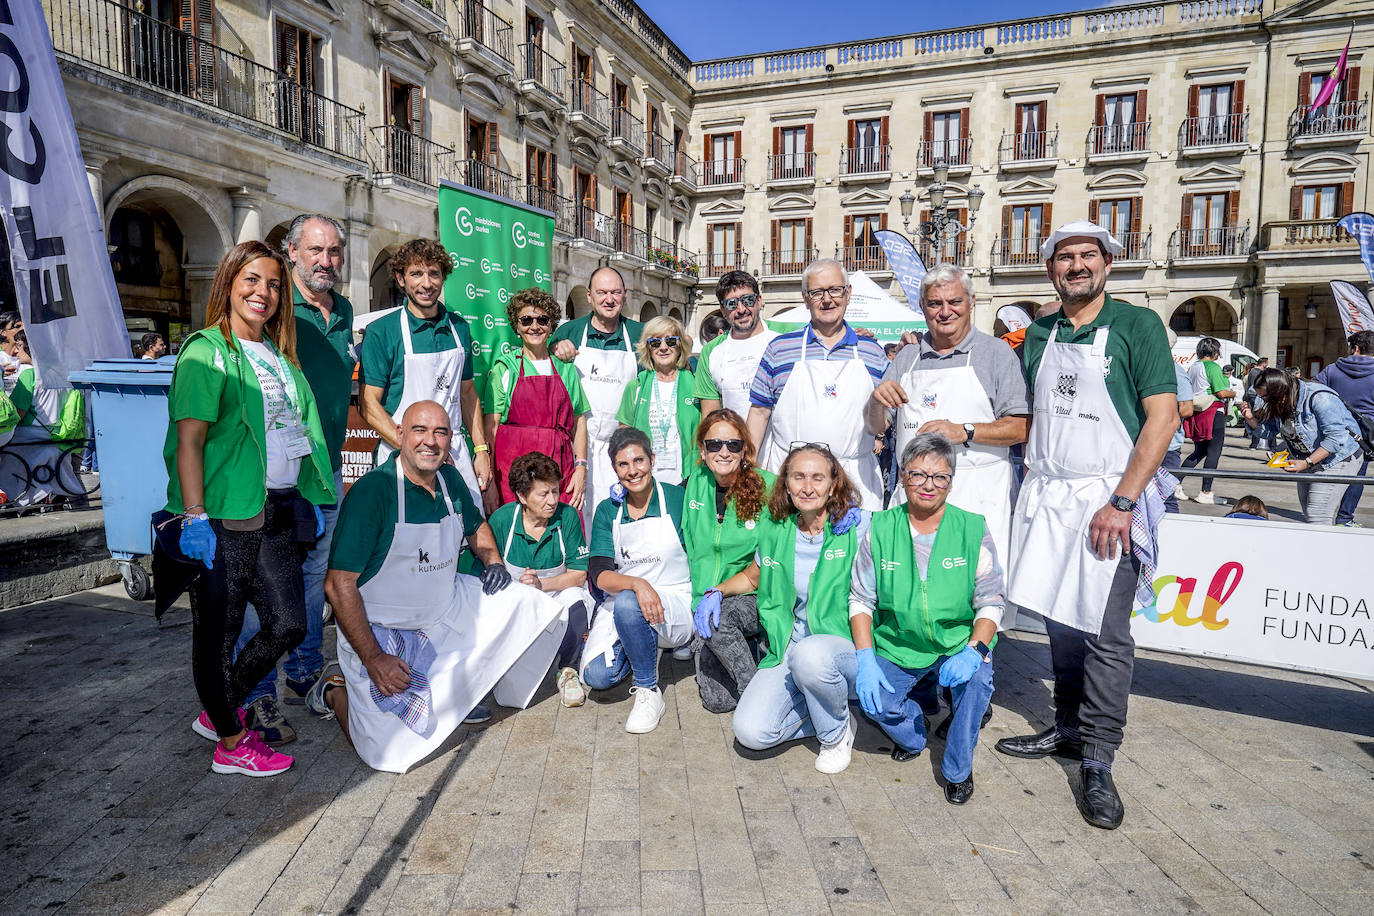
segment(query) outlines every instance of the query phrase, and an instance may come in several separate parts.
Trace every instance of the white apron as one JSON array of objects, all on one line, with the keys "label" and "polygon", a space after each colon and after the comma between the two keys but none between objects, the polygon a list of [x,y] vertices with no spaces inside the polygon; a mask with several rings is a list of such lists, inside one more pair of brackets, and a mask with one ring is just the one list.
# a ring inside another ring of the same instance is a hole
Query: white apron
[{"label": "white apron", "polygon": [[619,426],[616,416],[626,385],[637,377],[638,369],[628,331],[622,322],[623,350],[604,350],[587,347],[589,323],[587,324],[574,363],[579,371],[583,388],[589,401],[587,458],[589,463],[582,512],[585,530],[590,532],[597,504],[608,496],[609,488],[618,481],[607,452],[610,437]]},{"label": "white apron", "polygon": [[751,404],[749,394],[766,345],[779,335],[772,331],[766,330],[745,340],[728,338],[717,345],[710,355],[710,373],[720,394],[721,406],[734,411],[742,418],[747,420]]},{"label": "white apron", "polygon": [[[894,461],[899,461],[905,447],[924,423],[938,418],[958,424],[996,421],[989,395],[971,366],[971,354],[964,365],[951,369],[919,369],[919,359],[899,381],[909,401],[896,411]],[[956,442],[956,472],[948,501],[957,507],[983,515],[994,542],[999,563],[1008,569],[1012,506],[1014,501],[1015,478],[1008,448],[974,443],[969,449]],[[893,495],[892,505],[905,504],[907,494],[900,483]]]},{"label": "white apron", "polygon": [[378,574],[359,587],[370,624],[401,629],[424,629],[437,655],[428,674],[431,692],[431,713],[426,734],[416,734],[397,716],[379,709],[370,696],[370,677],[342,630],[338,634],[338,659],[346,680],[350,737],[361,759],[374,769],[402,773],[439,748],[492,686],[558,613],[558,605],[536,590],[514,583],[495,596],[483,596],[478,579],[456,575],[457,561],[465,542],[461,517],[455,511],[442,477],[437,478],[449,514],[436,524],[405,523],[403,468],[397,467],[398,518],[389,552]]},{"label": "white apron", "polygon": [[[569,608],[581,600],[589,613],[593,605],[589,594],[584,588],[572,587],[547,594],[562,610],[535,639],[521,656],[500,679],[493,690],[493,699],[502,707],[526,708],[549,670],[569,624]],[[556,576],[567,571],[566,561],[554,567],[535,571],[541,579]],[[527,568],[503,561],[507,569],[517,581]],[[502,554],[503,558],[509,556],[515,530],[513,520]],[[559,539],[562,556],[566,559],[566,547],[560,526]]]},{"label": "white apron", "polygon": [[[482,497],[464,435],[461,399],[461,380],[467,353],[461,345],[441,352],[420,354],[414,353],[408,319],[409,307],[403,306],[399,315],[402,341],[405,353],[403,366],[404,381],[400,403],[391,418],[399,424],[404,411],[411,405],[422,400],[434,400],[445,408],[450,418],[453,433],[450,446],[452,461],[470,490],[474,504],[480,513],[483,508]],[[376,460],[379,466],[395,451],[385,442],[380,442]],[[445,316],[455,339],[460,340],[447,311]]]},{"label": "white apron", "polygon": [[[1100,559],[1092,553],[1089,528],[1093,515],[1109,501],[1126,468],[1135,445],[1115,409],[1106,386],[1108,327],[1098,328],[1090,345],[1061,343],[1051,335],[1034,382],[1033,417],[1026,457],[1027,471],[1013,518],[1011,561],[1008,566],[1008,599],[1058,622],[1092,634],[1100,633],[1106,602],[1119,559]],[[1129,537],[1118,549],[1131,550]]]},{"label": "white apron", "polygon": [[855,346],[851,360],[806,361],[806,346],[811,330],[809,324],[803,334],[802,351],[771,415],[765,445],[763,467],[775,473],[779,471],[792,442],[817,442],[827,444],[858,492],[863,510],[882,511],[884,490],[876,457],[873,452],[874,437],[866,432],[863,417],[864,409],[874,389],[873,381]]},{"label": "white apron", "polygon": [[[671,516],[668,512],[661,483],[655,483],[661,515],[630,522],[628,529],[622,526],[622,510],[617,512],[614,523],[613,537],[618,573],[644,579],[652,585],[663,607],[664,623],[654,625],[660,648],[676,648],[688,644],[693,634],[690,573],[686,554]],[[611,661],[618,637],[613,614],[615,595],[609,596],[597,609],[582,656],[583,672],[588,663],[599,656]]]}]

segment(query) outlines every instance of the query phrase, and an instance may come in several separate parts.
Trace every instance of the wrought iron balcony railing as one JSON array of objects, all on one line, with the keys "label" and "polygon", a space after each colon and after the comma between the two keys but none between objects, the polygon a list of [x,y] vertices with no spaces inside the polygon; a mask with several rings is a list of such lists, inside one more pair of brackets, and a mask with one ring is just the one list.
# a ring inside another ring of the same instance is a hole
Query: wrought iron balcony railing
[{"label": "wrought iron balcony railing", "polygon": [[1332,102],[1319,109],[1314,109],[1306,105],[1297,107],[1290,115],[1289,124],[1289,139],[1320,137],[1360,133],[1366,129],[1368,122],[1368,98],[1364,99]]},{"label": "wrought iron balcony railing", "polygon": [[782,181],[802,179],[815,179],[816,152],[794,152],[792,153],[772,154],[768,155],[768,164],[767,181]]},{"label": "wrought iron balcony railing", "polygon": [[552,96],[561,101],[565,99],[564,82],[565,67],[554,57],[537,45],[532,43],[520,44],[522,63],[521,78],[535,83]]},{"label": "wrought iron balcony railing", "polygon": [[892,147],[888,145],[882,145],[841,148],[840,173],[843,176],[890,172]]},{"label": "wrought iron balcony railing", "polygon": [[999,144],[999,162],[1003,164],[1058,159],[1059,129],[1040,131],[1026,131],[1019,133],[1004,133]]},{"label": "wrought iron balcony railing", "polygon": [[972,136],[941,140],[923,140],[920,145],[918,160],[921,168],[932,169],[942,160],[949,167],[965,167],[970,165],[971,159]]}]

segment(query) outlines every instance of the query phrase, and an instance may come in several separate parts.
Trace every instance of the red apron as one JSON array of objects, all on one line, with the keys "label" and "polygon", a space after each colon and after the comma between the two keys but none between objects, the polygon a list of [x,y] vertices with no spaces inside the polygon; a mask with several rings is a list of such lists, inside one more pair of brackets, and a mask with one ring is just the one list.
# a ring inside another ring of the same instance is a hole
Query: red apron
[{"label": "red apron", "polygon": [[558,464],[562,477],[559,494],[560,501],[568,502],[572,495],[566,492],[574,467],[572,440],[576,422],[569,393],[556,370],[547,376],[527,376],[524,372],[525,358],[519,358],[519,374],[512,388],[507,416],[498,428],[493,446],[493,453],[503,503],[513,501],[517,498],[508,481],[509,469],[516,458],[530,452],[541,452],[550,457]]}]

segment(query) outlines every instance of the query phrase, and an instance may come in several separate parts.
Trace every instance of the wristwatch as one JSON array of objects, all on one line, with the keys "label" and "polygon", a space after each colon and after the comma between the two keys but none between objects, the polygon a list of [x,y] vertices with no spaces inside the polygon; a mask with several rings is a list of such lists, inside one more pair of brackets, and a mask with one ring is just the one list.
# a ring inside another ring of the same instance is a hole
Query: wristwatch
[{"label": "wristwatch", "polygon": [[1133,512],[1136,506],[1136,501],[1120,495],[1115,494],[1109,499],[1109,504],[1114,508],[1123,512]]},{"label": "wristwatch", "polygon": [[983,658],[985,662],[989,660],[991,650],[988,645],[980,641],[971,641],[968,645],[974,648]]},{"label": "wristwatch", "polygon": [[963,428],[967,434],[963,444],[967,448],[971,447],[975,433],[975,427],[973,423],[964,423]]}]

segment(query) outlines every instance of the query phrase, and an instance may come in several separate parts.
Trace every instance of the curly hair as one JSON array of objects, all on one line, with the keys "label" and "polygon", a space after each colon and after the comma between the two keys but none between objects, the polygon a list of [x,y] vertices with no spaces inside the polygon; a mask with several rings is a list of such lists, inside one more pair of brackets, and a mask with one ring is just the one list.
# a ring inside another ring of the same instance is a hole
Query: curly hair
[{"label": "curly hair", "polygon": [[541,452],[528,452],[517,457],[512,463],[508,473],[508,482],[512,491],[522,496],[528,493],[536,482],[550,483],[556,487],[562,483],[562,474],[559,466],[555,460]]},{"label": "curly hair", "polygon": [[445,280],[453,270],[453,264],[449,254],[440,243],[432,239],[417,238],[403,244],[389,259],[388,266],[392,275],[403,275],[408,267],[414,263],[427,264],[438,264],[442,276]]},{"label": "curly hair", "polygon": [[840,520],[849,509],[859,503],[855,490],[835,456],[826,448],[808,444],[799,446],[790,451],[782,464],[768,499],[768,509],[774,521],[780,522],[797,513],[786,484],[793,462],[801,455],[811,453],[819,455],[827,461],[833,482],[830,494],[824,507],[832,524]]},{"label": "curly hair", "polygon": [[558,326],[561,309],[556,300],[549,292],[537,287],[530,287],[515,292],[506,307],[506,314],[511,330],[517,329],[519,315],[525,308],[534,307],[550,318],[549,332]]},{"label": "curly hair", "polygon": [[755,467],[756,453],[745,422],[736,412],[727,408],[720,408],[705,416],[697,427],[696,442],[698,449],[704,452],[708,431],[713,426],[720,423],[728,424],[734,429],[736,434],[744,443],[744,450],[741,456],[739,472],[729,491],[728,500],[734,503],[737,518],[741,521],[749,521],[757,518],[763,506],[765,485],[763,478]]}]

